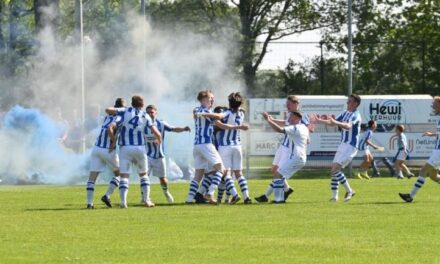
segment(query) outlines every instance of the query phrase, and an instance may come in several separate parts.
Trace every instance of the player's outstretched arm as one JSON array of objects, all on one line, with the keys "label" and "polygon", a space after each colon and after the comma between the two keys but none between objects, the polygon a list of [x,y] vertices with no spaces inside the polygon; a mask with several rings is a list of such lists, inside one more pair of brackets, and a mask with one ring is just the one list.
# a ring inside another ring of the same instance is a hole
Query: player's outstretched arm
[{"label": "player's outstretched arm", "polygon": [[110,115],[116,115],[118,113],[118,109],[114,107],[109,107],[105,109],[105,112]]},{"label": "player's outstretched arm", "polygon": [[435,132],[429,131],[427,131],[423,133],[423,136],[427,136],[432,137],[433,136],[437,136],[437,133]]},{"label": "player's outstretched arm", "polygon": [[366,144],[372,147],[376,150],[378,150],[382,147],[381,146],[373,144],[371,141],[372,140],[368,140],[367,139]]},{"label": "player's outstretched arm", "polygon": [[332,125],[335,126],[339,127],[343,129],[347,129],[347,130],[352,128],[352,123],[350,122],[341,122],[336,120],[332,118],[329,119]]},{"label": "player's outstretched arm", "polygon": [[270,115],[263,115],[266,120],[268,123],[272,128],[274,130],[279,133],[284,133],[284,128],[283,128],[276,123],[272,118]]},{"label": "player's outstretched arm", "polygon": [[200,117],[210,118],[215,120],[219,120],[224,118],[226,116],[222,113],[211,113],[202,112],[195,114],[198,115]]},{"label": "player's outstretched arm", "polygon": [[173,132],[179,133],[184,132],[186,131],[191,132],[191,130],[189,126],[185,126],[187,127],[175,127],[172,129],[172,133]]},{"label": "player's outstretched arm", "polygon": [[321,116],[323,117],[318,117],[318,115],[316,114],[311,114],[311,120],[312,118],[315,122],[316,123],[324,125],[333,126],[335,126],[331,123],[330,119],[329,118],[328,120],[326,115]]},{"label": "player's outstretched arm", "polygon": [[227,124],[223,123],[218,120],[217,119],[214,123],[214,125],[222,129],[237,129],[246,130],[250,127],[249,126],[244,124],[242,125],[235,125]]}]

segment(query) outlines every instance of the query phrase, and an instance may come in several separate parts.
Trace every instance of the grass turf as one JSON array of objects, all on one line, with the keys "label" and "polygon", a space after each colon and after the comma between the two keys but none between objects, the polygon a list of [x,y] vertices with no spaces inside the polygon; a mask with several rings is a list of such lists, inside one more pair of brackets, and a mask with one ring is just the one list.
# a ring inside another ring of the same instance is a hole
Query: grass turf
[{"label": "grass turf", "polygon": [[[171,206],[166,204],[159,185],[152,185],[152,197],[158,206],[154,208],[138,207],[139,193],[138,184],[131,183],[129,195],[129,209],[123,210],[118,208],[108,209],[98,200],[107,186],[97,186],[95,194],[96,210],[85,210],[85,186],[0,186],[1,213],[0,218],[0,263],[222,263],[401,263],[405,262],[422,263],[440,263],[440,258],[436,246],[440,234],[438,209],[440,200],[438,184],[428,181],[412,204],[403,203],[397,195],[399,191],[408,192],[415,180],[381,179],[368,181],[350,180],[357,193],[353,200],[348,203],[340,202],[334,204],[327,202],[330,197],[329,179],[290,180],[296,191],[285,205],[266,204],[209,206],[205,205],[185,205],[181,202]],[[262,194],[270,180],[249,180],[252,197]],[[171,184],[171,190],[177,201],[184,201],[189,184]],[[340,199],[345,194],[341,189]],[[112,200],[117,201],[118,197],[114,195]]]}]

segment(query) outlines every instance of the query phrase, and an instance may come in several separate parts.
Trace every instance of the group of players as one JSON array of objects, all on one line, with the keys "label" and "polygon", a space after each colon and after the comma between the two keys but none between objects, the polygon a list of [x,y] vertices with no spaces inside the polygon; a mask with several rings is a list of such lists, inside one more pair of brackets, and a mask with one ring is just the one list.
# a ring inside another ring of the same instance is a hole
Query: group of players
[{"label": "group of players", "polygon": [[[150,183],[149,176],[151,172],[158,176],[165,196],[170,204],[174,202],[173,196],[169,192],[162,141],[166,132],[176,132],[191,131],[189,127],[173,127],[157,118],[157,107],[149,104],[143,112],[144,102],[142,96],[132,96],[131,106],[127,107],[124,99],[118,98],[114,106],[106,109],[107,114],[92,152],[89,179],[87,183],[87,208],[94,209],[93,197],[95,181],[100,172],[104,171],[107,163],[112,169],[115,175],[110,182],[107,191],[100,199],[109,207],[113,207],[109,198],[118,186],[122,208],[127,208],[128,179],[133,165],[137,166],[141,189],[141,202],[147,207],[155,207],[150,197]],[[355,93],[348,97],[346,110],[334,119],[328,115],[304,114],[300,112],[298,96],[288,96],[286,104],[288,112],[286,120],[275,119],[267,113],[263,113],[264,118],[274,131],[285,135],[276,152],[272,167],[273,179],[264,194],[255,198],[258,203],[268,202],[270,195],[274,194],[273,203],[284,203],[293,190],[286,181],[305,165],[307,156],[307,146],[310,142],[309,132],[313,132],[316,123],[341,128],[341,142],[334,157],[331,168],[331,201],[336,202],[339,198],[339,184],[345,188],[344,201],[349,202],[355,194],[343,172],[343,168],[349,164],[356,155],[359,149],[365,151],[365,159],[360,174],[365,177],[372,157],[367,147],[381,148],[371,142],[371,135],[375,125],[374,120],[368,123],[370,128],[361,139],[361,116],[357,109],[362,99]],[[248,130],[248,125],[244,124],[244,112],[241,107],[243,99],[240,93],[233,93],[228,96],[229,108],[216,107],[213,111],[214,94],[210,91],[200,91],[197,98],[201,105],[193,109],[193,116],[195,121],[194,158],[195,175],[190,184],[186,204],[201,203],[220,204],[226,191],[226,203],[236,204],[241,198],[234,184],[234,177],[238,182],[245,204],[251,204],[247,182],[242,173],[242,152],[240,138],[240,130]],[[437,143],[431,157],[422,169],[411,193],[400,193],[401,198],[407,202],[411,202],[427,176],[439,183],[440,178],[437,174],[440,164],[440,140],[438,136],[440,120],[436,132],[426,132],[424,136],[437,136]],[[396,130],[401,142],[396,159],[398,178],[403,177],[400,169],[404,169],[409,176],[413,176],[403,163],[408,154],[403,136],[403,126],[398,126]],[[440,115],[440,97],[435,97],[432,107],[436,115]],[[117,142],[119,146],[119,157],[116,150]],[[213,196],[217,189],[217,197]]]}]

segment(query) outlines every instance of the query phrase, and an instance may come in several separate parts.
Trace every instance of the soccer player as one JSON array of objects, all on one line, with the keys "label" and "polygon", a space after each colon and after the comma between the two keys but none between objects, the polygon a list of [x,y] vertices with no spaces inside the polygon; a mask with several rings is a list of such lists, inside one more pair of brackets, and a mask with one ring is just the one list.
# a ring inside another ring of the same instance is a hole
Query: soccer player
[{"label": "soccer player", "polygon": [[402,173],[402,169],[404,171],[408,178],[410,178],[414,176],[414,175],[407,167],[404,162],[409,159],[409,151],[408,151],[406,135],[403,132],[405,131],[405,127],[402,125],[397,125],[395,129],[396,134],[398,138],[397,142],[398,146],[398,151],[395,156],[394,159],[396,175],[397,179],[402,179],[404,178]]},{"label": "soccer player", "polygon": [[[276,152],[272,164],[272,174],[276,173],[279,167],[281,161],[286,159],[290,152],[290,147],[291,147],[289,138],[287,134],[285,134],[281,141],[281,143]],[[282,120],[272,119],[278,126],[285,126],[289,125],[290,115],[291,111],[299,111],[300,107],[300,102],[299,97],[290,94],[287,98],[286,105],[288,112],[286,120]],[[289,185],[286,177],[284,183],[285,201],[292,194],[294,190]],[[310,132],[313,132],[313,127],[310,123],[306,114],[302,114],[301,122],[308,127]],[[270,185],[265,194],[266,197],[269,197],[272,193],[274,189]],[[264,200],[264,196],[262,199]]]},{"label": "soccer player", "polygon": [[118,114],[122,116],[121,125],[121,131],[119,135],[120,157],[120,174],[121,178],[119,188],[121,201],[120,208],[127,208],[127,196],[129,184],[129,176],[131,172],[131,164],[133,163],[137,166],[142,193],[142,201],[146,207],[154,207],[154,203],[150,199],[150,182],[147,174],[148,162],[145,150],[145,139],[144,134],[147,128],[151,129],[156,138],[156,144],[161,144],[161,134],[154,125],[151,119],[142,109],[144,105],[144,100],[142,96],[136,95],[132,97],[131,107],[116,108],[110,107],[106,109],[106,113],[112,115]]},{"label": "soccer player", "polygon": [[[436,136],[436,143],[434,147],[433,151],[429,159],[421,169],[419,175],[415,184],[411,192],[409,193],[399,193],[399,196],[406,202],[412,202],[416,194],[420,188],[424,185],[425,181],[425,177],[430,177],[434,182],[440,183],[440,175],[437,173],[440,168],[440,118],[437,122],[437,132],[429,131],[426,132],[422,135],[431,137]],[[440,115],[440,97],[436,96],[433,100],[432,108],[435,115]]]},{"label": "soccer player", "polygon": [[367,172],[372,163],[373,159],[374,159],[369,149],[369,145],[370,146],[377,150],[383,149],[379,146],[372,143],[371,140],[372,136],[375,131],[377,127],[377,122],[371,119],[368,123],[368,129],[364,132],[360,141],[359,148],[360,151],[364,151],[364,159],[361,165],[360,166],[360,170],[357,176],[360,179],[364,178],[366,179],[370,179]]},{"label": "soccer player", "polygon": [[348,97],[347,104],[347,110],[343,112],[335,119],[328,117],[325,115],[321,117],[314,115],[314,119],[321,124],[337,127],[341,129],[341,143],[338,148],[332,163],[331,172],[332,177],[331,180],[331,186],[332,196],[330,200],[332,202],[338,201],[338,194],[339,184],[343,185],[346,191],[344,200],[346,202],[350,201],[355,194],[355,192],[351,187],[347,179],[342,171],[343,168],[349,164],[356,155],[358,150],[361,119],[360,113],[357,109],[361,103],[361,99],[357,94],[353,94]]},{"label": "soccer player", "polygon": [[[245,204],[250,204],[251,202],[249,195],[248,187],[246,179],[242,173],[242,151],[240,135],[240,129],[222,129],[217,132],[216,138],[218,146],[218,151],[222,159],[225,170],[225,185],[226,189],[230,189],[230,183],[229,178],[233,171],[233,173],[238,182],[243,195]],[[229,109],[224,112],[224,117],[221,121],[221,123],[232,125],[241,126],[244,131],[248,129],[247,125],[243,125],[244,117],[244,111],[241,107],[243,99],[239,92],[235,93],[231,93],[228,97],[229,105]],[[216,123],[218,127],[220,124]]]},{"label": "soccer player", "polygon": [[189,126],[183,127],[175,127],[171,126],[166,122],[157,118],[157,107],[154,105],[149,105],[145,108],[148,115],[149,115],[158,131],[161,133],[162,143],[158,145],[155,144],[155,137],[151,130],[147,126],[146,137],[146,151],[148,158],[148,171],[150,175],[153,171],[153,175],[159,177],[161,186],[168,203],[173,203],[174,199],[168,189],[168,180],[166,176],[166,161],[164,151],[164,143],[165,132],[176,132],[178,133],[186,131],[190,132],[191,130]]},{"label": "soccer player", "polygon": [[[274,203],[285,203],[285,195],[284,188],[285,180],[291,177],[305,165],[307,156],[307,152],[306,150],[309,137],[309,129],[301,122],[302,118],[302,114],[296,110],[289,113],[289,126],[280,127],[268,113],[263,113],[263,117],[276,132],[288,135],[290,142],[289,154],[280,161],[280,165],[275,173],[273,173],[273,180],[269,186],[274,189],[274,197],[275,195]],[[269,197],[264,194],[263,195],[255,198],[258,202],[267,202]]]},{"label": "soccer player", "polygon": [[[220,183],[223,176],[224,167],[221,158],[213,144],[213,126],[215,122],[225,117],[223,114],[217,114],[212,112],[211,108],[213,103],[214,95],[209,91],[202,91],[198,93],[197,99],[201,105],[193,110],[195,122],[195,136],[193,153],[195,164],[195,174],[194,178],[191,182],[188,197],[187,195],[186,203],[192,203],[206,168],[213,168],[216,173],[212,176],[212,180],[207,193],[204,198],[208,203],[213,204],[217,203],[213,196],[216,189]],[[236,203],[240,198],[237,193],[233,184],[230,189],[233,196],[231,200],[231,204]],[[221,128],[243,128],[243,126],[220,124]]]},{"label": "soccer player", "polygon": [[[111,132],[107,129],[112,125],[119,121],[117,115],[107,115],[104,120],[99,135],[96,140],[91,154],[90,169],[90,175],[86,186],[87,200],[87,209],[94,209],[93,199],[96,180],[99,174],[105,170],[106,163],[112,170],[115,175],[110,182],[107,192],[101,199],[108,207],[112,206],[109,198],[113,191],[119,184],[120,179],[119,174],[119,158],[115,150],[113,152],[111,141]],[[121,98],[117,98],[114,107],[125,107],[125,100]]]}]

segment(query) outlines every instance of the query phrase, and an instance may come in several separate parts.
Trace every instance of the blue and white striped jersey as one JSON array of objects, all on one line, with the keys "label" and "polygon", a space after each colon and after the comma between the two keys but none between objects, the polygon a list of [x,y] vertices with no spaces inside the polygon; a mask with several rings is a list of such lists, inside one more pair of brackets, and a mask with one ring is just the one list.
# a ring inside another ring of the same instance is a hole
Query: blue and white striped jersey
[{"label": "blue and white striped jersey", "polygon": [[[195,136],[194,145],[202,144],[206,144],[213,143],[212,136],[213,138],[213,125],[214,121],[210,118],[202,117],[196,117],[195,120]],[[195,108],[195,113],[211,113],[213,112],[209,109],[201,106]]]},{"label": "blue and white striped jersey", "polygon": [[146,149],[146,153],[148,157],[156,159],[165,157],[164,150],[164,145],[165,131],[169,132],[173,130],[174,127],[170,126],[169,124],[162,120],[156,119],[157,120],[153,120],[153,123],[160,132],[162,137],[162,141],[160,145],[158,145],[154,142],[156,138],[152,132],[150,127],[145,127]]},{"label": "blue and white striped jersey", "polygon": [[440,118],[437,123],[437,133],[436,142],[435,149],[439,150],[440,148]]},{"label": "blue and white striped jersey", "polygon": [[401,133],[397,140],[398,150],[402,150],[404,149],[408,151],[407,146],[407,139],[405,134],[403,133]]},{"label": "blue and white striped jersey", "polygon": [[145,127],[149,127],[153,126],[151,119],[146,113],[141,110],[131,107],[125,108],[118,108],[118,114],[122,117],[120,122],[121,130],[119,136],[119,146],[138,146],[145,145],[145,139],[144,135],[145,131]]},{"label": "blue and white striped jersey", "polygon": [[99,135],[96,140],[95,145],[96,146],[102,148],[110,148],[111,142],[107,129],[110,127],[110,124],[114,123],[118,124],[121,120],[121,116],[119,115],[107,115],[104,119]]},{"label": "blue and white striped jersey", "polygon": [[[238,129],[225,129],[227,130],[220,129],[217,134],[216,139],[219,141],[217,142],[219,146],[232,146],[239,145],[241,144],[240,137],[240,130]],[[244,112],[240,110],[239,111],[235,113],[230,110],[228,110],[224,112],[225,116],[221,121],[226,124],[233,125],[242,125],[244,120]]]},{"label": "blue and white striped jersey", "polygon": [[[285,134],[281,141],[281,145],[288,148],[290,147],[290,142],[289,137]],[[302,119],[301,122],[303,124],[306,126],[309,126],[309,119],[307,115],[303,113]],[[286,119],[285,124],[287,126],[289,125],[290,115],[290,113],[289,113]]]},{"label": "blue and white striped jersey", "polygon": [[284,127],[284,131],[286,136],[288,136],[290,141],[291,141],[291,148],[290,146],[291,152],[291,158],[295,156],[298,157],[302,157],[300,158],[306,159],[307,155],[307,142],[309,138],[309,131],[306,125],[305,125],[301,123],[296,125],[291,125]]},{"label": "blue and white striped jersey", "polygon": [[341,134],[341,142],[349,144],[356,148],[360,147],[359,146],[360,130],[361,121],[361,117],[358,111],[350,112],[346,110],[337,117],[336,120],[340,122],[348,123],[352,123],[352,125],[351,129],[347,130],[348,129],[342,129]]},{"label": "blue and white striped jersey", "polygon": [[363,134],[359,144],[359,150],[365,150],[369,149],[369,144],[368,146],[367,141],[371,139],[373,134],[373,132],[369,127]]}]

